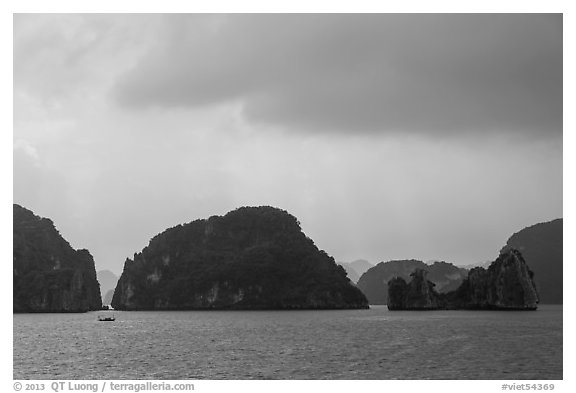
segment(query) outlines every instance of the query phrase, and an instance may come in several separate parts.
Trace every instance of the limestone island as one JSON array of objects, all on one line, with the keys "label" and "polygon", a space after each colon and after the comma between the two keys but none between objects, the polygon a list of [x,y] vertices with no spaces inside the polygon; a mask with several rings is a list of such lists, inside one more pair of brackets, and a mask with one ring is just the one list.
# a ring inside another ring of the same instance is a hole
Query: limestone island
[{"label": "limestone island", "polygon": [[99,284],[97,280],[94,261],[88,250],[74,250],[70,245],[59,233],[50,219],[37,216],[31,211],[14,203],[13,208],[13,312],[17,313],[36,312],[84,312],[101,309],[102,305]]},{"label": "limestone island", "polygon": [[297,219],[285,211],[273,207],[263,206],[259,207],[243,207],[221,216],[216,216],[173,227],[155,236],[143,250],[126,261],[112,299],[112,308],[119,310],[196,310],[219,309],[246,310],[274,309],[368,309],[368,301],[361,291],[349,280],[344,269],[335,263],[334,259],[316,247],[312,240],[303,233]]},{"label": "limestone island", "polygon": [[446,293],[439,293],[434,289],[435,284],[427,280],[427,271],[419,268],[411,274],[412,280],[407,283],[402,277],[395,277],[388,282],[388,310],[429,310],[452,309],[481,310],[536,310],[539,300],[533,273],[528,267],[520,252],[512,248],[502,249],[500,256],[486,269],[479,267],[474,268],[469,272],[468,276],[456,290]]}]

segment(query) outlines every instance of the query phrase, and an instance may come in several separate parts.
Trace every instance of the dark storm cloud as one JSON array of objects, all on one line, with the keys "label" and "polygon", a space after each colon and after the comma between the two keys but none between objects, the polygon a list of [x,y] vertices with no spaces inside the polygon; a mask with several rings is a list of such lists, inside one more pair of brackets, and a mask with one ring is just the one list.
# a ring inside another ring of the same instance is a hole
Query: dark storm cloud
[{"label": "dark storm cloud", "polygon": [[[98,268],[121,272],[124,260],[143,248],[154,234],[177,224],[225,213],[240,206],[271,205],[285,209],[299,218],[305,233],[337,260],[436,259],[465,264],[493,259],[510,234],[529,225],[562,216],[561,51],[561,16],[545,15],[233,15],[27,14],[14,18],[14,183],[13,200],[54,221],[61,232],[76,248],[85,247],[93,254]],[[513,129],[517,134],[499,134]],[[467,131],[464,138],[452,136]],[[494,130],[487,138],[479,135]]]},{"label": "dark storm cloud", "polygon": [[349,131],[417,131],[442,133],[519,130],[523,132],[562,135],[562,16],[553,14],[453,14],[449,15],[427,14],[332,15],[165,15],[163,34],[151,51],[133,69],[118,80],[115,93],[120,102],[129,107],[197,107],[239,101],[248,120],[309,129]]}]

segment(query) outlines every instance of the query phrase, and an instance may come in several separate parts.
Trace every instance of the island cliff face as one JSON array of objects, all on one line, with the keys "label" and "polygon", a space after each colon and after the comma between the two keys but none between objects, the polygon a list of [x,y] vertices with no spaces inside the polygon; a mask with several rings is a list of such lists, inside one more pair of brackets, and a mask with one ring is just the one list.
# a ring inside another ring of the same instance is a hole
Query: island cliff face
[{"label": "island cliff face", "polygon": [[112,299],[112,307],[121,310],[233,309],[325,309],[368,308],[367,298],[347,279],[345,270],[323,251],[319,250],[309,238],[302,232],[298,220],[286,212],[272,207],[242,207],[223,216],[213,216],[206,220],[198,220],[171,228],[153,238],[147,247],[126,262]]},{"label": "island cliff face", "polygon": [[101,302],[99,285],[97,280],[93,258],[87,250],[74,250],[69,244],[58,232],[50,219],[38,217],[28,210],[14,203],[13,208],[13,312],[82,312],[101,309]]},{"label": "island cliff face", "polygon": [[508,240],[504,249],[509,248],[514,248],[520,251],[534,273],[541,304],[563,304],[563,219],[558,219],[547,222],[539,223],[535,225],[525,228],[511,236]]},{"label": "island cliff face", "polygon": [[529,269],[520,252],[514,249],[507,249],[486,269],[479,267],[472,269],[467,278],[457,290],[442,294],[437,293],[434,289],[434,284],[427,280],[426,271],[418,270],[412,274],[412,280],[408,283],[401,277],[394,278],[388,282],[389,310],[423,310],[446,309],[475,309],[498,310],[535,310],[539,301],[537,290],[533,278],[533,274]]}]

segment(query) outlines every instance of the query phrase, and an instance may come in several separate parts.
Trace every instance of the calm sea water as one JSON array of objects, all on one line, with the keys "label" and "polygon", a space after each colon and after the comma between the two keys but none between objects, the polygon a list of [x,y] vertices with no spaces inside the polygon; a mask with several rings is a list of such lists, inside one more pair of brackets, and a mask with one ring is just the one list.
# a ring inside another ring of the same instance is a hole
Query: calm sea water
[{"label": "calm sea water", "polygon": [[14,314],[14,379],[513,379],[562,379],[562,306],[543,306],[533,312],[440,311],[426,312],[389,312],[385,306],[374,306],[369,310],[325,311],[249,311],[115,312],[116,322],[98,322],[97,317],[110,312],[78,314]]}]

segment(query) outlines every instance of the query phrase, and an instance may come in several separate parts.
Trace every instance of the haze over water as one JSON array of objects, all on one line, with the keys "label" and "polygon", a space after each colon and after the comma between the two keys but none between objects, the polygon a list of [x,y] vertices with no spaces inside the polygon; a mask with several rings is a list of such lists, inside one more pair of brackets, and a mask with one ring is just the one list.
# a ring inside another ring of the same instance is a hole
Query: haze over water
[{"label": "haze over water", "polygon": [[370,310],[321,311],[241,311],[115,312],[116,322],[97,322],[97,316],[107,312],[94,312],[83,314],[14,314],[14,379],[509,379],[562,379],[562,306],[544,305],[534,312],[444,311],[422,312],[389,312],[385,306],[372,306]]}]

